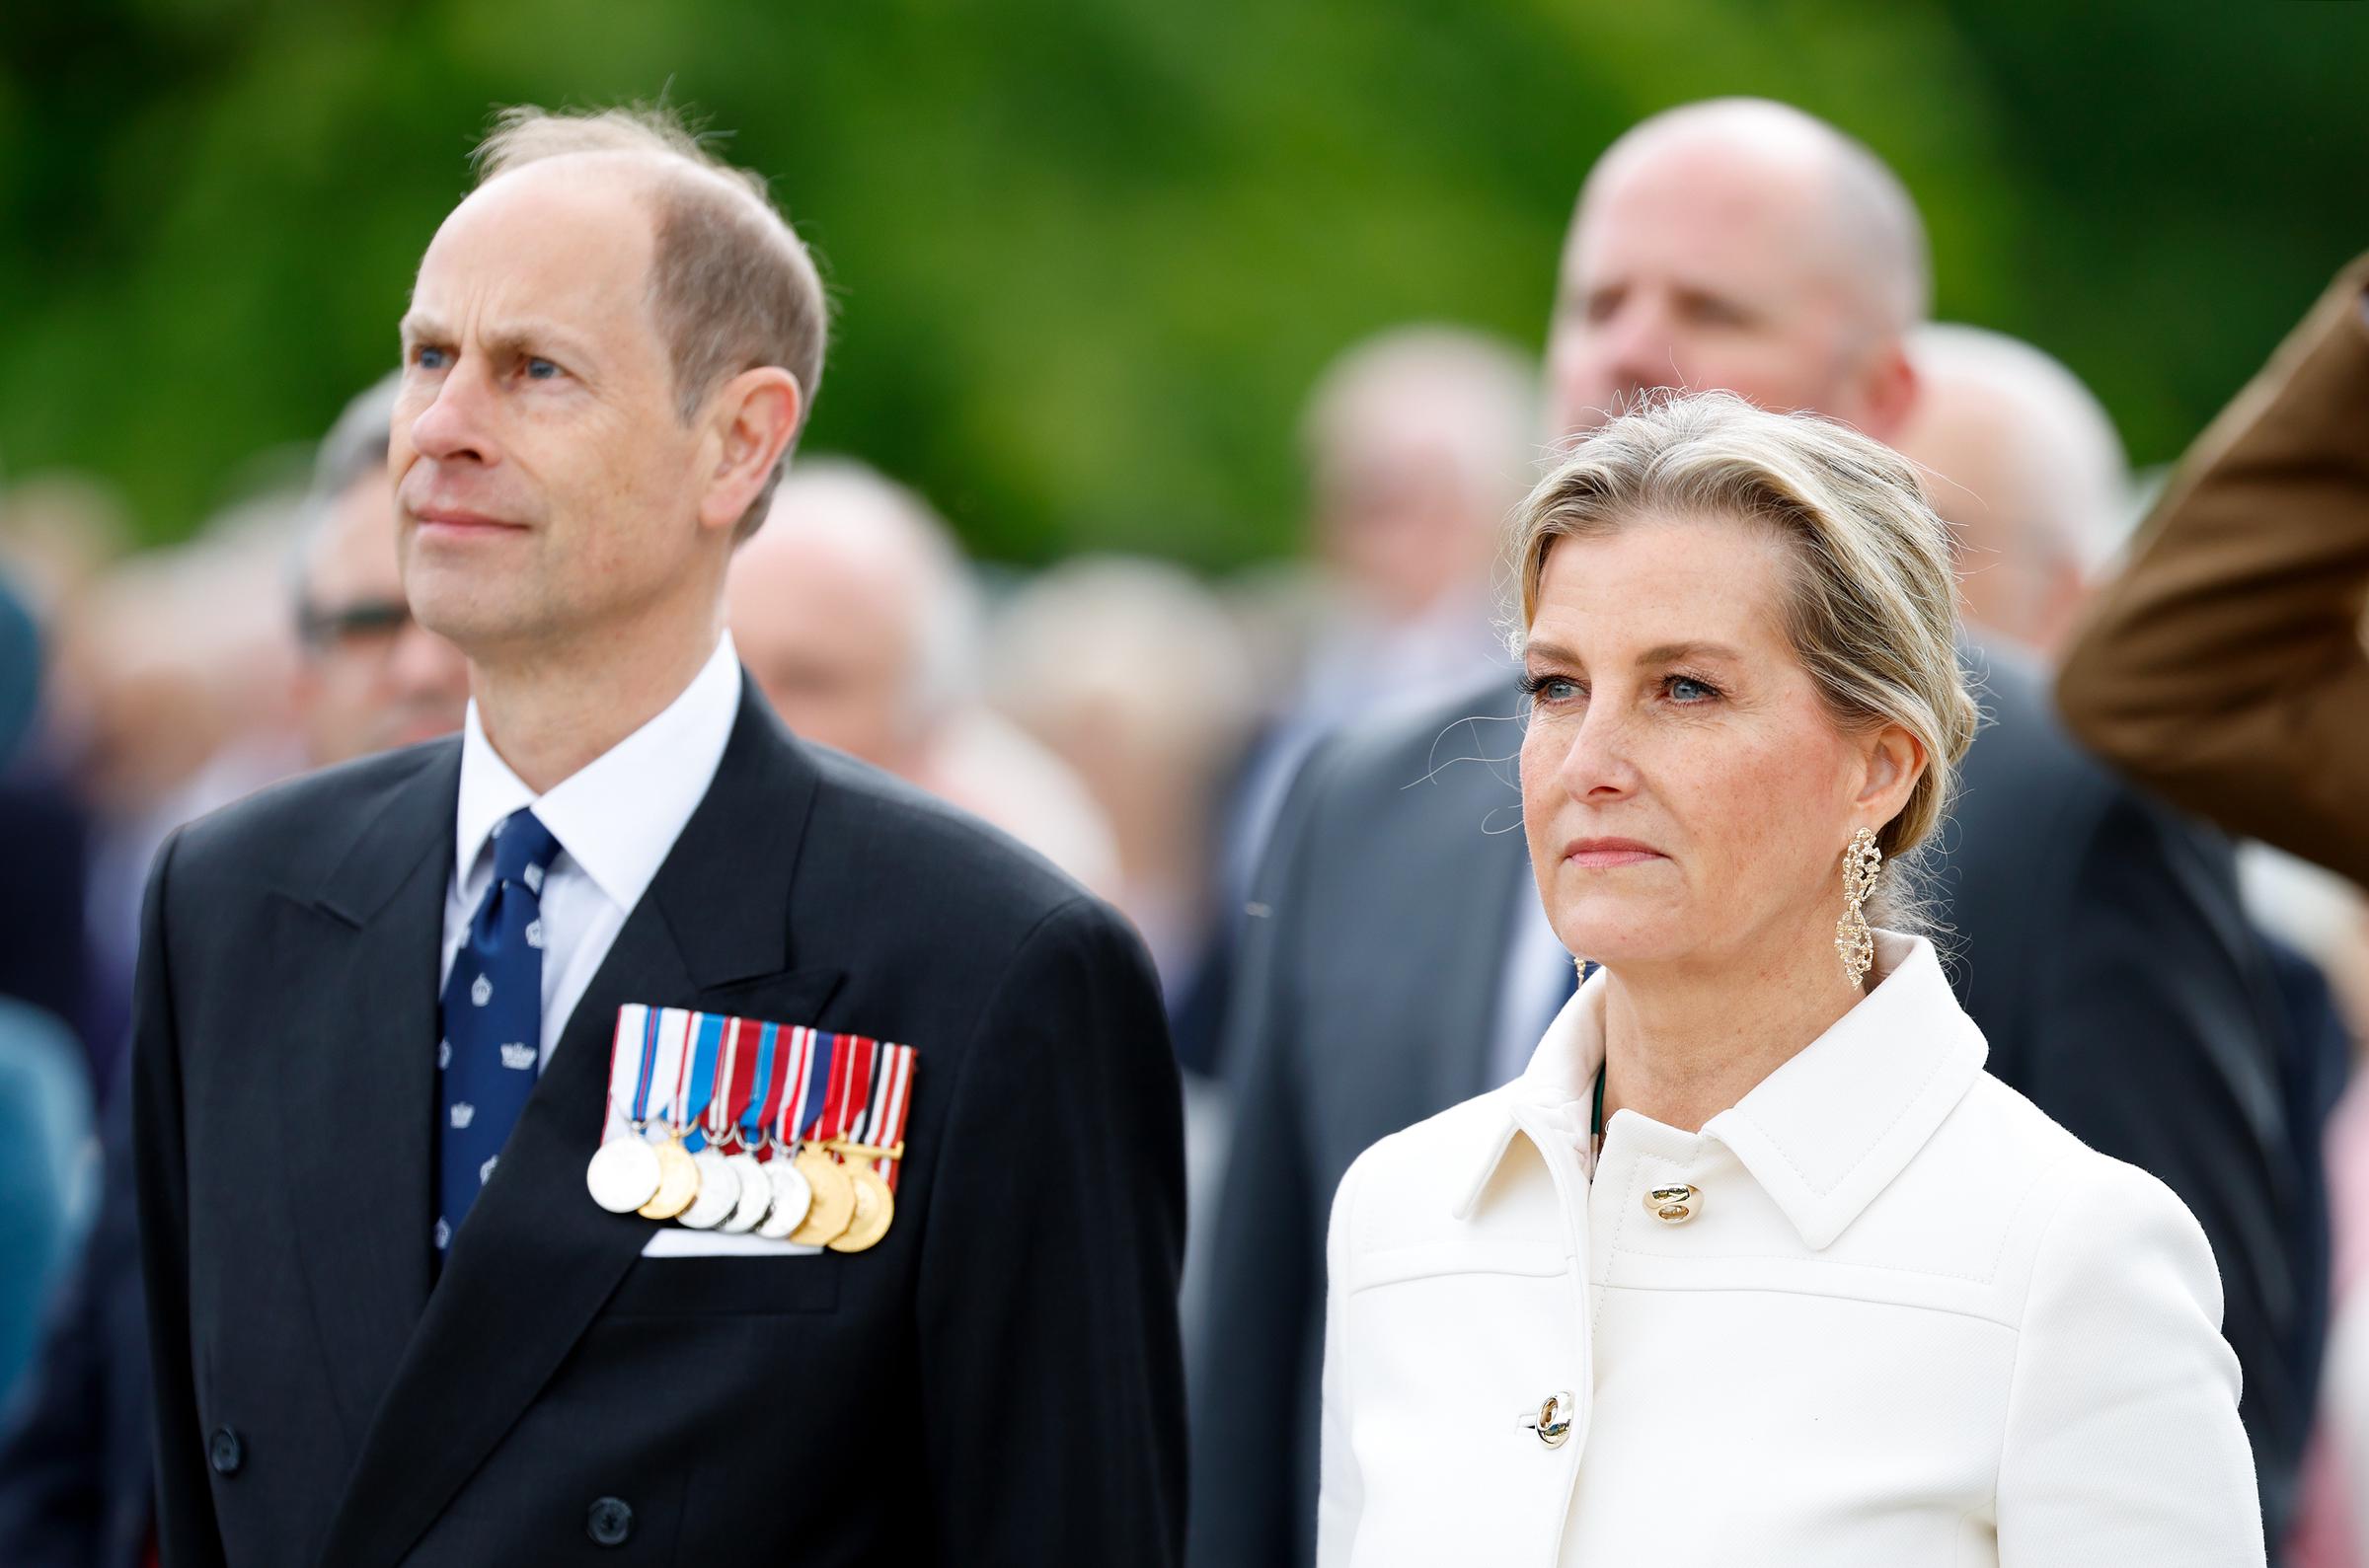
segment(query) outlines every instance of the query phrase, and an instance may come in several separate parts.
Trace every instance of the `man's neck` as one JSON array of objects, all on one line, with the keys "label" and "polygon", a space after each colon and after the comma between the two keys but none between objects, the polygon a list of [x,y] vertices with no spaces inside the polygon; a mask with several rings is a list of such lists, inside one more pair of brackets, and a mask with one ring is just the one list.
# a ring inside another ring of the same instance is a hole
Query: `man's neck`
[{"label": "man's neck", "polygon": [[1622,1108],[1693,1133],[1830,1028],[1865,995],[1844,978],[1829,932],[1814,929],[1770,945],[1761,957],[1708,971],[1692,967],[1608,976],[1604,1019],[1607,1064],[1605,1115]]},{"label": "man's neck", "polygon": [[539,796],[616,746],[671,705],[693,681],[715,651],[722,630],[720,610],[707,615],[583,637],[564,646],[545,646],[470,661],[471,688],[482,729],[495,752]]}]

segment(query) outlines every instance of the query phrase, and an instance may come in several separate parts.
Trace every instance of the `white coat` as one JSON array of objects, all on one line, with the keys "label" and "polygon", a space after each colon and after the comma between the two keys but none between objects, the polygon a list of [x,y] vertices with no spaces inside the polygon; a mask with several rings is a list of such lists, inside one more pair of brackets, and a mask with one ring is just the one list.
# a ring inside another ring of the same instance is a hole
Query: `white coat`
[{"label": "white coat", "polygon": [[[1695,1134],[1616,1111],[1591,1181],[1585,1159],[1592,1083],[1603,1054],[1601,976],[1583,986],[1550,1028],[1522,1079],[1375,1144],[1343,1177],[1331,1215],[1319,1568],[1462,1565],[1737,1565],[2226,1568],[2263,1562],[2263,1539],[2233,1354],[2219,1335],[2220,1282],[2201,1228],[2153,1176],[2091,1151],[1983,1070],[1986,1048],[1926,940],[1878,933],[1877,984],[1842,1020]],[[1694,1187],[1685,1220],[1659,1219],[1651,1189]]]}]

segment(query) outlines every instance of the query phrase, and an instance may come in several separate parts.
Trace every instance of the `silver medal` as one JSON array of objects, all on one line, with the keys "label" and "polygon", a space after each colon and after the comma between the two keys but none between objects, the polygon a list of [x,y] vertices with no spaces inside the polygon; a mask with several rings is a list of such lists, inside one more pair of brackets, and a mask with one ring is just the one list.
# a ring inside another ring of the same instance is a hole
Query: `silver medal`
[{"label": "silver medal", "polygon": [[629,1133],[606,1141],[591,1158],[586,1171],[586,1185],[594,1201],[605,1210],[618,1214],[631,1214],[650,1201],[658,1190],[661,1173],[658,1156],[652,1146],[638,1134]]},{"label": "silver medal", "polygon": [[755,1233],[769,1239],[784,1240],[804,1222],[811,1203],[811,1188],[805,1177],[785,1155],[778,1156],[765,1166],[773,1192],[771,1208]]},{"label": "silver medal", "polygon": [[721,1152],[709,1145],[692,1157],[699,1170],[699,1192],[692,1204],[677,1217],[679,1223],[692,1229],[711,1230],[734,1212],[740,1196],[738,1174]]},{"label": "silver medal", "polygon": [[773,1201],[773,1191],[763,1165],[751,1155],[744,1152],[731,1155],[727,1161],[740,1178],[740,1196],[736,1208],[718,1228],[722,1232],[744,1233],[753,1231],[765,1216]]}]

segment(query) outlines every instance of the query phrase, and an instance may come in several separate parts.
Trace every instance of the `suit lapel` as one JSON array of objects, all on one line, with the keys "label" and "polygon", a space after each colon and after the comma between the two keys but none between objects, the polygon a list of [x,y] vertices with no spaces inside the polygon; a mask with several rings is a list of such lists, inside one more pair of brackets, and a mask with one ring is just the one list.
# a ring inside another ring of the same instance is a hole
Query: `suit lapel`
[{"label": "suit lapel", "polygon": [[[788,945],[790,889],[817,776],[765,709],[744,676],[741,711],[714,782],[575,1008],[488,1183],[453,1243],[442,1274],[387,1390],[331,1529],[324,1564],[381,1565],[398,1561],[474,1473],[566,1359],[652,1233],[650,1221],[605,1213],[585,1193],[582,1175],[603,1122],[612,1027],[619,1006],[635,1002],[728,1010],[735,997],[757,987],[779,1021],[806,1021],[818,1015],[842,977],[835,970],[793,970]],[[430,1113],[421,1099],[421,1139]]]},{"label": "suit lapel", "polygon": [[459,747],[451,743],[427,754],[428,764],[353,813],[366,827],[310,902],[323,936],[314,950],[289,955],[310,973],[290,1013],[271,1020],[288,1049],[273,1055],[284,1099],[278,1121],[297,1256],[320,1309],[316,1313],[341,1419],[356,1448],[418,1325],[427,1296],[437,988],[444,899],[452,854]]}]

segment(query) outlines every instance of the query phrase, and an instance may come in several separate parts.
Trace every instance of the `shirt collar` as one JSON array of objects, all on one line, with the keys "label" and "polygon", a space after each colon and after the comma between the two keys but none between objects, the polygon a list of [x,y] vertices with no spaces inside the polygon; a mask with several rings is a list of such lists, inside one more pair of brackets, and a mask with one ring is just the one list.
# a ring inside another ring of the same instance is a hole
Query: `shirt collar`
[{"label": "shirt collar", "polygon": [[742,677],[733,642],[727,631],[705,665],[668,707],[596,759],[537,798],[487,739],[475,701],[468,706],[464,729],[456,820],[455,883],[466,885],[496,825],[521,807],[530,806],[564,851],[610,900],[629,913],[635,908],[711,784],[737,717]]},{"label": "shirt collar", "polygon": [[[1988,1055],[1981,1033],[1958,1005],[1930,940],[1878,931],[1875,965],[1884,978],[1844,1017],[1702,1129],[1732,1152],[1814,1251],[1830,1244],[1905,1167],[1978,1078]],[[1549,1027],[1523,1076],[1505,1090],[1513,1105],[1545,1110],[1568,1121],[1603,1061],[1603,977],[1600,972],[1584,983]],[[1518,1130],[1508,1121],[1492,1136],[1455,1212],[1470,1216]]]}]

